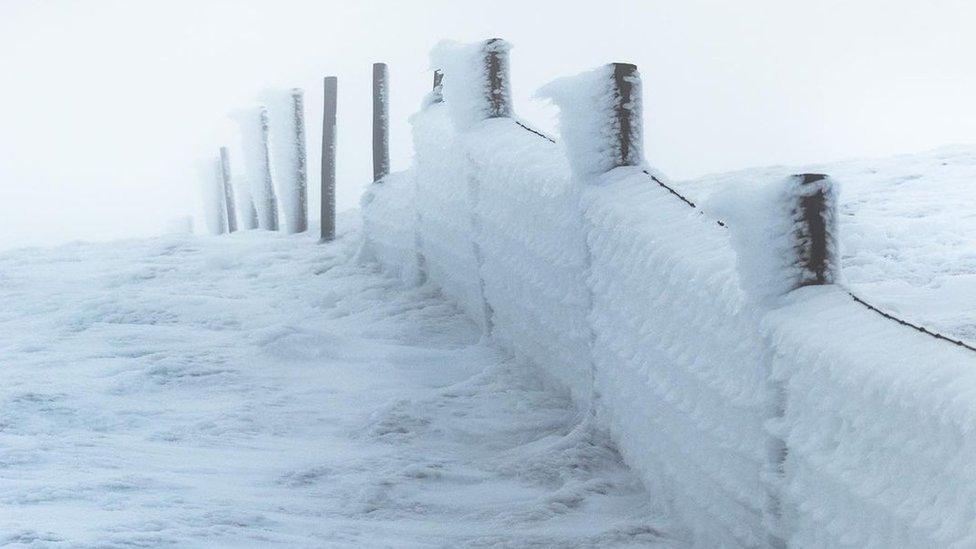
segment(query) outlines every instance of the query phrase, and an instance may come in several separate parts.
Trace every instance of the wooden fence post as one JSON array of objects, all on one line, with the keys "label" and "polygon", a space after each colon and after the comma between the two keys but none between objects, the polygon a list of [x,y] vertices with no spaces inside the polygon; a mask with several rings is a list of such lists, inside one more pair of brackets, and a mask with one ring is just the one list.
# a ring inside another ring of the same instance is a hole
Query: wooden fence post
[{"label": "wooden fence post", "polygon": [[643,164],[643,135],[642,112],[641,81],[636,65],[627,63],[611,63],[613,84],[612,88],[613,114],[612,126],[615,142],[613,163],[609,168],[624,166],[639,166]]},{"label": "wooden fence post", "polygon": [[440,69],[434,70],[432,92],[431,100],[431,104],[435,104],[443,102],[443,73]]},{"label": "wooden fence post", "polygon": [[222,146],[219,150],[220,158],[220,170],[223,187],[223,191],[227,221],[227,228],[229,233],[237,232],[237,222],[234,191],[231,176],[228,150],[226,146]]},{"label": "wooden fence post", "polygon": [[262,213],[263,221],[263,228],[275,231],[279,229],[278,214],[277,210],[278,206],[273,181],[270,145],[269,142],[269,134],[270,128],[268,110],[262,105],[260,109],[261,139],[262,143],[261,148],[263,167],[263,188],[264,212]]},{"label": "wooden fence post", "polygon": [[835,191],[832,180],[826,174],[806,173],[792,176],[791,182],[792,191],[796,201],[791,213],[795,228],[793,235],[795,243],[796,263],[801,272],[794,288],[812,285],[822,285],[835,283],[839,277],[839,263],[836,254],[836,208]]},{"label": "wooden fence post", "polygon": [[488,108],[486,118],[512,117],[513,113],[511,94],[509,63],[509,44],[500,38],[492,38],[483,43],[487,81],[485,90]]},{"label": "wooden fence post", "polygon": [[372,144],[374,183],[389,174],[389,96],[389,78],[387,65],[383,63],[373,63],[373,111]]},{"label": "wooden fence post", "polygon": [[222,171],[222,165],[221,158],[217,156],[208,167],[212,166],[212,176],[209,181],[204,190],[206,194],[205,201],[206,214],[208,218],[207,224],[213,234],[218,235],[227,233],[227,224],[228,220],[225,208],[225,189]]},{"label": "wooden fence post", "polygon": [[324,99],[321,180],[321,197],[320,201],[321,233],[320,242],[329,242],[335,239],[336,231],[335,227],[336,209],[335,199],[336,189],[336,125],[337,103],[337,77],[329,76],[324,79]]},{"label": "wooden fence post", "polygon": [[296,153],[295,196],[296,219],[292,224],[293,231],[299,233],[304,232],[308,230],[307,181],[307,166],[306,135],[304,113],[304,93],[299,87],[291,90],[292,107],[294,120]]}]

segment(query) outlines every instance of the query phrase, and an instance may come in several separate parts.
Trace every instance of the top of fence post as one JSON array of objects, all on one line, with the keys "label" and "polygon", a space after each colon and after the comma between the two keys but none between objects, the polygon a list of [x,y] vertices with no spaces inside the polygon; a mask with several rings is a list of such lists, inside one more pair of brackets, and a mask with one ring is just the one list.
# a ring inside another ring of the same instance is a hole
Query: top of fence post
[{"label": "top of fence post", "polygon": [[796,263],[801,272],[794,288],[813,285],[822,285],[835,283],[839,278],[839,263],[837,255],[836,230],[836,200],[833,182],[827,175],[816,173],[805,173],[792,176],[790,181],[795,202],[791,214],[794,225],[793,239],[795,243]]},{"label": "top of fence post", "polygon": [[640,78],[636,65],[627,63],[611,63],[613,80],[612,95],[612,104],[614,119],[613,124],[617,141],[615,166],[637,166],[643,163],[642,144],[643,137],[642,130],[642,118],[641,85]]},{"label": "top of fence post", "polygon": [[643,138],[641,81],[636,65],[628,63],[611,63],[612,75],[612,84],[610,97],[613,120],[608,121],[612,129],[615,143],[613,143],[614,159],[609,169],[622,166],[639,166],[643,164]]},{"label": "top of fence post", "polygon": [[509,67],[509,45],[503,40],[499,38],[492,38],[483,43],[482,48],[486,70],[486,93],[487,107],[486,118],[500,118],[513,116]]}]

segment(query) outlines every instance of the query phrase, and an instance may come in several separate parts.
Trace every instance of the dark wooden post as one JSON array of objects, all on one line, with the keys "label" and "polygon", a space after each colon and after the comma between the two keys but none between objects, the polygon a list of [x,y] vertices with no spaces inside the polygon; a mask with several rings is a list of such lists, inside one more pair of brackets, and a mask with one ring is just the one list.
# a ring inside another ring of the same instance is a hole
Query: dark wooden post
[{"label": "dark wooden post", "polygon": [[640,166],[643,162],[643,146],[641,82],[636,65],[627,63],[611,63],[612,70],[613,90],[612,101],[613,115],[612,126],[615,138],[614,159],[610,169],[621,166]]},{"label": "dark wooden post", "polygon": [[434,70],[433,78],[433,82],[431,100],[431,104],[435,104],[443,102],[443,73],[440,69]]},{"label": "dark wooden post", "polygon": [[304,115],[304,103],[303,90],[294,87],[291,92],[295,134],[296,158],[295,190],[296,196],[295,212],[296,218],[292,225],[292,229],[298,233],[307,231],[308,225],[307,219],[308,215],[307,196],[307,166],[306,135]]},{"label": "dark wooden post", "polygon": [[384,177],[389,174],[389,147],[388,102],[389,84],[388,69],[386,63],[373,63],[373,111],[372,144],[374,182],[380,181]]},{"label": "dark wooden post", "polygon": [[263,221],[263,228],[270,230],[278,230],[279,228],[277,205],[277,200],[274,187],[272,170],[270,144],[269,143],[269,117],[267,109],[263,106],[260,109],[261,138],[262,142],[261,149],[263,165],[263,192],[264,212],[262,213]]},{"label": "dark wooden post", "polygon": [[509,44],[498,37],[484,41],[483,46],[487,80],[485,89],[487,104],[486,118],[512,117],[513,113],[512,105],[509,64]]},{"label": "dark wooden post", "polygon": [[329,242],[335,239],[336,231],[335,225],[336,211],[335,197],[336,191],[336,125],[337,103],[337,77],[332,76],[324,78],[324,99],[321,174],[321,198],[320,202],[321,234],[320,242]]},{"label": "dark wooden post", "polygon": [[795,287],[831,284],[837,282],[839,265],[836,255],[836,209],[835,190],[831,179],[824,174],[808,173],[791,176],[791,185],[796,201],[791,214],[796,227],[794,231],[796,262],[801,271]]},{"label": "dark wooden post", "polygon": [[229,233],[237,231],[237,223],[235,201],[230,169],[229,156],[227,147],[223,146],[219,148],[220,162],[220,171],[223,187],[223,193],[227,222],[227,228]]}]

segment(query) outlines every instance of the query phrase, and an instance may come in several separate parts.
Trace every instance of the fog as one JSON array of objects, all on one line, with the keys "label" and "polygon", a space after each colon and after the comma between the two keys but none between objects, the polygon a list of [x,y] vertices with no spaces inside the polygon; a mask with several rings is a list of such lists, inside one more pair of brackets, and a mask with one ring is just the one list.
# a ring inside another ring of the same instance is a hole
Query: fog
[{"label": "fog", "polygon": [[516,113],[544,130],[555,131],[555,109],[531,97],[548,80],[612,61],[636,62],[645,80],[646,147],[650,162],[676,179],[758,165],[800,163],[915,151],[948,144],[972,142],[976,133],[976,35],[971,31],[976,9],[964,1],[911,2],[906,0],[845,2],[637,0],[565,1],[215,1],[2,1],[0,9],[0,248],[159,234],[170,218],[200,212],[201,194],[196,159],[214,156],[219,146],[233,139],[226,114],[250,103],[267,87],[303,87],[306,91],[311,203],[317,202],[323,76],[336,75],[339,80],[338,210],[353,208],[370,177],[370,63],[387,61],[391,76],[391,158],[394,171],[409,167],[411,155],[409,118],[431,86],[428,50],[441,39],[472,41],[496,36],[510,40]]}]

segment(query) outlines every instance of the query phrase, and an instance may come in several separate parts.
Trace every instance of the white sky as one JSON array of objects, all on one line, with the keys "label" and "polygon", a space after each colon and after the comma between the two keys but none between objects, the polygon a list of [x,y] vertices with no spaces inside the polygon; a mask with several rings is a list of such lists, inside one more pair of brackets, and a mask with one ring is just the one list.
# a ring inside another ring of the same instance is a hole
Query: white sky
[{"label": "white sky", "polygon": [[392,169],[408,168],[411,154],[408,118],[431,85],[426,53],[441,38],[471,41],[498,36],[511,41],[516,111],[548,132],[554,130],[554,109],[530,99],[534,91],[549,80],[612,61],[636,62],[644,76],[647,155],[652,163],[675,179],[757,165],[800,163],[913,151],[976,139],[976,5],[961,0],[815,1],[772,0],[428,1],[231,1],[227,0],[103,1],[0,0],[0,243],[3,247],[158,234],[170,218],[199,211],[201,192],[194,160],[212,155],[227,140],[226,113],[252,102],[265,87],[304,87],[307,93],[311,188],[318,186],[322,76],[339,76],[339,209],[353,207],[370,178],[370,63],[383,60],[391,66]]}]

